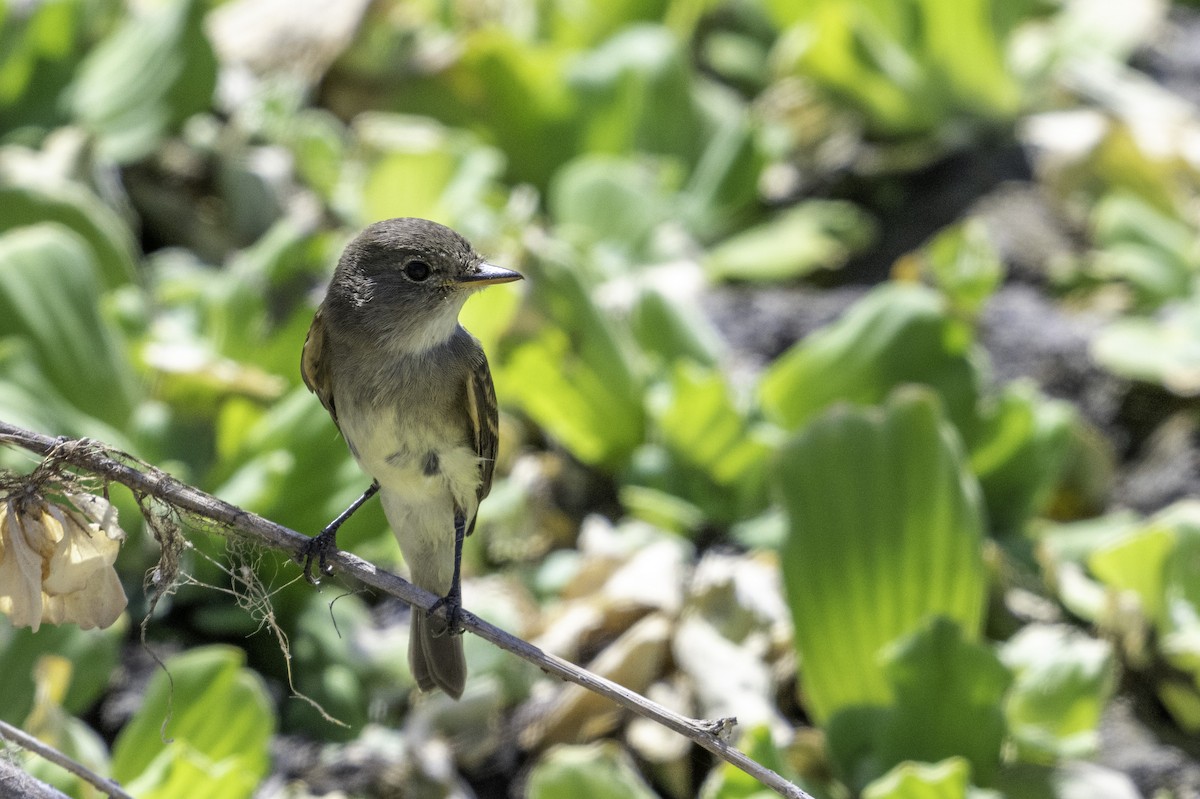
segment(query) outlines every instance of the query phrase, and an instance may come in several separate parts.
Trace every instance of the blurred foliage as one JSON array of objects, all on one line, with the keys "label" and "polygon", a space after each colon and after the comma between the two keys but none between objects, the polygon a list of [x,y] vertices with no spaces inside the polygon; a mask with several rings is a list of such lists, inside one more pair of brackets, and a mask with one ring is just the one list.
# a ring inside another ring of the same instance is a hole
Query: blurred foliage
[{"label": "blurred foliage", "polygon": [[[229,501],[301,531],[316,532],[367,486],[325,411],[299,380],[299,350],[341,246],[367,222],[408,214],[448,223],[528,280],[473,297],[461,319],[487,348],[503,412],[496,484],[465,551],[466,605],[542,646],[621,679],[689,715],[743,718],[739,747],[820,797],[1132,797],[1127,777],[1093,764],[1100,720],[1121,685],[1137,680],[1185,734],[1200,731],[1200,516],[1188,501],[1145,515],[1107,510],[1128,435],[1031,379],[997,380],[986,347],[994,298],[1018,282],[1098,321],[1088,345],[1100,375],[1168,396],[1193,414],[1200,355],[1194,109],[1128,65],[1155,34],[1166,5],[1132,0],[1116,14],[1105,0],[654,0],[650,2],[363,0],[292,5],[271,0],[0,0],[0,419],[54,435],[93,437],[141,457]],[[279,757],[273,779],[320,782],[323,762],[392,763],[413,795],[462,793],[473,780],[522,779],[527,795],[756,797],[762,785],[636,723],[562,703],[548,724],[541,676],[477,638],[466,641],[472,676],[462,702],[415,696],[406,666],[407,616],[372,595],[318,596],[283,558],[199,534],[183,554],[186,581],[162,599],[147,629],[151,648],[177,654],[151,670],[127,618],[108,631],[0,629],[0,718],[22,725],[144,796],[250,797],[287,741],[312,741],[304,756]],[[1003,229],[975,208],[952,215],[917,192],[938,164],[980,160],[1015,141],[1070,246],[1012,271],[1013,247],[1035,232]],[[136,611],[157,546],[135,530],[137,505],[119,490],[114,498],[132,534],[117,564]],[[341,545],[388,567],[399,557],[376,503],[344,527]],[[809,290],[868,282],[838,314],[809,314]],[[394,794],[387,769],[363,768],[348,796]],[[25,767],[77,797],[86,790],[30,761]],[[28,472],[29,458],[4,449],[0,464]]]}]

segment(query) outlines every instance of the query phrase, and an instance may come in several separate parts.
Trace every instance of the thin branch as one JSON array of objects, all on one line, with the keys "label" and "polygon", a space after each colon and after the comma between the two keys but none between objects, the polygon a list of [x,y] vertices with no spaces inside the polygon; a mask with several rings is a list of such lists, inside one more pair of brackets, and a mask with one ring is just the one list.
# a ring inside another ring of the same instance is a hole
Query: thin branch
[{"label": "thin branch", "polygon": [[88,782],[100,791],[113,799],[134,799],[126,792],[116,783],[97,774],[60,751],[4,721],[0,721],[0,737],[36,754]]},{"label": "thin branch", "polygon": [[[0,440],[58,460],[128,487],[136,494],[152,496],[184,512],[210,520],[265,545],[295,554],[310,538],[230,504],[179,481],[164,472],[129,455],[87,439],[52,438],[0,422]],[[700,720],[679,715],[635,692],[562,659],[549,654],[464,610],[461,615],[462,627],[550,673],[606,697],[625,708],[681,734],[789,799],[814,799],[809,794],[730,745],[725,738],[736,719]],[[345,574],[420,609],[430,611],[438,597],[348,552],[338,551],[327,560]]]}]

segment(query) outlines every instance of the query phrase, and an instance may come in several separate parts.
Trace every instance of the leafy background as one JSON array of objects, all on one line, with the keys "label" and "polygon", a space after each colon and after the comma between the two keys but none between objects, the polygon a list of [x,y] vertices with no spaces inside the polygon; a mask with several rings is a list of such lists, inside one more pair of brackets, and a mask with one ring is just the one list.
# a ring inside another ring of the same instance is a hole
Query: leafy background
[{"label": "leafy background", "polygon": [[[100,438],[241,506],[308,533],[319,530],[367,484],[297,370],[303,335],[342,245],[376,218],[416,214],[448,223],[529,280],[472,298],[463,320],[489,349],[503,410],[499,480],[466,551],[466,603],[490,620],[693,716],[737,715],[741,747],[819,797],[1189,797],[1200,791],[1200,521],[1196,397],[1200,392],[1197,10],[1156,0],[655,0],[651,2],[318,0],[0,0],[0,418],[51,434]],[[109,631],[0,629],[1,714],[146,797],[411,796],[762,797],[766,789],[672,735],[467,637],[471,679],[462,702],[415,694],[405,660],[407,609],[333,580],[316,593],[287,559],[193,529],[180,586],[157,607],[145,633],[165,672],[139,643],[143,578],[159,556],[130,496],[112,489],[130,536],[118,563],[132,606]],[[345,527],[339,543],[382,564],[403,566],[376,505]],[[89,789],[32,758],[24,766],[77,797]],[[6,466],[27,471],[30,458],[5,451]]]}]

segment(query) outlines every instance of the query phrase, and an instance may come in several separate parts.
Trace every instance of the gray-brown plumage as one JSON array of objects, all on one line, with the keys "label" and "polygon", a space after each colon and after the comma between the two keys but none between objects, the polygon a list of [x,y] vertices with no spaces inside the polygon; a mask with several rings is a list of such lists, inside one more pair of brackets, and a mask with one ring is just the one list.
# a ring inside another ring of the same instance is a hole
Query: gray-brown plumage
[{"label": "gray-brown plumage", "polygon": [[[410,569],[414,583],[443,597],[452,620],[460,605],[458,572],[462,537],[473,531],[479,503],[490,491],[498,442],[496,398],[487,359],[478,341],[458,324],[458,313],[467,297],[482,286],[519,279],[518,273],[487,264],[462,237],[450,229],[427,220],[400,217],[368,226],[345,250],[305,342],[301,365],[303,379],[329,412],[362,469],[376,480],[384,510]],[[467,675],[460,637],[436,618],[414,610],[409,660],[420,689],[440,688],[455,698],[461,695]]]}]

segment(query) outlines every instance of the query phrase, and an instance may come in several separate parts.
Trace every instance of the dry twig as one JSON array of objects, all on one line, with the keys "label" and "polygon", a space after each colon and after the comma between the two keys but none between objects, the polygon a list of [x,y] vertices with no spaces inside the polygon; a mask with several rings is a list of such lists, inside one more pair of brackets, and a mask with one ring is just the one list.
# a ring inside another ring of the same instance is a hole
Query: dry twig
[{"label": "dry twig", "polygon": [[[310,538],[230,504],[179,481],[164,472],[129,455],[86,439],[51,438],[0,421],[0,442],[24,448],[129,487],[138,497],[151,496],[185,513],[217,522],[229,533],[236,533],[273,548],[295,554]],[[699,720],[679,715],[635,692],[544,651],[463,610],[460,621],[465,629],[554,675],[606,697],[633,712],[678,732],[783,796],[793,799],[813,799],[809,794],[727,743],[726,737],[735,719]],[[338,551],[328,561],[345,574],[427,612],[439,598],[349,552]]]}]

